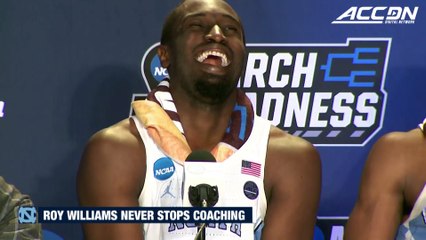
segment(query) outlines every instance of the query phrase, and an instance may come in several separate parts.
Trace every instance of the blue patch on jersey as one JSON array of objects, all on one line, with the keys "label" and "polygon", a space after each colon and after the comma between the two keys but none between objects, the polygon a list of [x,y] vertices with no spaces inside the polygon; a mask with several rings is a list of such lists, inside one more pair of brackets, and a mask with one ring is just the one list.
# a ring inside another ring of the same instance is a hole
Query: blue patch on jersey
[{"label": "blue patch on jersey", "polygon": [[252,200],[257,198],[259,194],[259,189],[257,185],[253,182],[251,181],[247,181],[244,185],[243,189],[246,197]]},{"label": "blue patch on jersey", "polygon": [[154,173],[154,177],[159,180],[165,180],[169,178],[173,175],[175,171],[175,167],[173,161],[168,157],[162,157],[155,162],[153,168]]},{"label": "blue patch on jersey", "polygon": [[262,231],[264,226],[263,220],[259,225],[255,227],[254,232],[254,240],[261,240]]},{"label": "blue patch on jersey", "polygon": [[400,224],[397,235],[396,240],[405,240],[407,235],[411,236],[414,239],[426,239],[426,226],[424,214],[425,214],[425,210],[423,210],[423,212],[413,219],[408,223],[408,228],[404,225]]}]

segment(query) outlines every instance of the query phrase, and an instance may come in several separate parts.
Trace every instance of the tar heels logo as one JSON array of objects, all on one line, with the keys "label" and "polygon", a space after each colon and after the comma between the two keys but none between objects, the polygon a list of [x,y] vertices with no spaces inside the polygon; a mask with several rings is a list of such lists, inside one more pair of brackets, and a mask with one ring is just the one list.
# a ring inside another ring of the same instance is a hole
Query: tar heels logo
[{"label": "tar heels logo", "polygon": [[171,177],[175,171],[175,167],[173,162],[170,158],[166,157],[165,157],[158,159],[154,164],[153,170],[154,172],[154,177],[159,180],[165,180]]},{"label": "tar heels logo", "polygon": [[[247,44],[248,57],[246,66],[238,86],[243,89],[251,100],[258,115],[270,120],[273,124],[290,133],[305,138],[317,146],[363,146],[380,130],[384,116],[387,94],[384,89],[386,73],[391,43],[391,38],[350,38],[344,43],[302,44]],[[167,76],[167,71],[162,68],[156,54],[158,43],[152,46],[143,57],[141,65],[142,75],[149,90],[155,87],[161,79]],[[147,94],[134,94],[133,99],[143,99]]]},{"label": "tar heels logo", "polygon": [[37,218],[36,215],[37,214],[36,209],[35,207],[19,207],[18,212],[18,222],[21,223],[25,224],[26,223],[32,224],[36,223]]}]

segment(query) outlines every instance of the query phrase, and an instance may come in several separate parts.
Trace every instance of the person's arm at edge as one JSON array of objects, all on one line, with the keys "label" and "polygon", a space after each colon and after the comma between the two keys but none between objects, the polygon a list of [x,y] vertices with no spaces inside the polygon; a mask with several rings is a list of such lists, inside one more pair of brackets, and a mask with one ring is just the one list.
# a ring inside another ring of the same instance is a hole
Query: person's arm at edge
[{"label": "person's arm at edge", "polygon": [[313,237],[319,203],[321,188],[321,161],[318,153],[312,144],[301,138],[290,135],[282,131],[275,127],[273,127],[268,147],[267,160],[265,168],[265,186],[268,202],[268,207],[265,219],[265,225],[262,234],[262,240],[273,239],[286,239],[311,240]]},{"label": "person's arm at edge", "polygon": [[13,185],[9,183],[1,176],[0,177],[0,222],[0,239],[42,239],[42,231],[40,223],[19,223],[19,207],[33,207],[34,205],[29,195],[23,194]]},{"label": "person's arm at edge", "polygon": [[344,240],[353,240],[360,239],[364,240],[373,239],[394,239],[397,229],[402,217],[403,205],[404,167],[404,161],[398,158],[398,153],[401,149],[400,142],[397,140],[400,133],[390,133],[379,139],[374,145],[367,159],[363,172],[357,201],[351,213],[345,228]]},{"label": "person's arm at edge", "polygon": [[[143,144],[134,132],[135,127],[133,121],[127,119],[113,126],[96,133],[90,140],[85,149],[80,165],[77,178],[77,189],[80,205],[93,207],[100,206],[113,206],[120,207],[131,206],[135,207],[138,206],[138,198],[143,185],[145,173],[145,150]],[[83,224],[83,228],[85,239],[112,239],[143,239],[141,224],[109,224]]]}]

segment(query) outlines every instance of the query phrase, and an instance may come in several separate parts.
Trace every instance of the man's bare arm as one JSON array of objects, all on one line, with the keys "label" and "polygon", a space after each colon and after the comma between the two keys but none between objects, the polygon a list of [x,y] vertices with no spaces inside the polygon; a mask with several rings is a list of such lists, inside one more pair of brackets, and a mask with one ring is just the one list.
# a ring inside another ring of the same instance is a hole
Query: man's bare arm
[{"label": "man's bare arm", "polygon": [[405,164],[400,157],[401,146],[395,138],[395,134],[388,134],[381,138],[373,147],[366,162],[362,177],[358,199],[348,221],[345,231],[345,240],[354,240],[358,239],[362,240],[375,239],[394,239],[397,229],[402,217],[403,207],[403,193]]},{"label": "man's bare arm", "polygon": [[265,184],[268,201],[268,207],[265,219],[265,226],[262,235],[262,239],[288,239],[309,240],[313,239],[313,235],[320,195],[321,187],[321,163],[319,155],[315,148],[308,142],[300,138],[292,136],[279,130],[274,128],[271,133],[268,149],[267,159],[265,171]]},{"label": "man's bare arm", "polygon": [[[129,120],[125,120],[113,126],[96,133],[90,140],[85,150],[81,161],[77,179],[77,186],[79,201],[82,206],[138,206],[138,198],[143,185],[145,173],[145,153],[143,144],[139,140],[130,130],[133,126],[133,122]],[[143,239],[141,224],[83,224],[85,239]]]}]

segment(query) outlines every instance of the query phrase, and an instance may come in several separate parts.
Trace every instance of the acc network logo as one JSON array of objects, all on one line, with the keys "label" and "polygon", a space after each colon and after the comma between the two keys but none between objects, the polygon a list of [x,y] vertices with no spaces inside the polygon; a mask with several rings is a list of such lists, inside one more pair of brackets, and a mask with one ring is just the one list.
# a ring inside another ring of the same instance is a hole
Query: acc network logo
[{"label": "acc network logo", "polygon": [[[338,44],[247,44],[248,57],[247,64],[239,83],[239,87],[247,93],[259,115],[270,120],[273,124],[291,134],[303,137],[318,146],[364,146],[381,127],[385,109],[386,99],[384,84],[391,42],[391,38],[348,38],[346,43]],[[157,43],[149,49],[142,60],[142,73],[148,89],[152,89],[160,80],[167,76],[167,71],[160,66],[156,52]],[[134,94],[133,99],[144,98],[145,94]]]},{"label": "acc network logo", "polygon": [[409,8],[411,7],[405,7],[393,6],[389,7],[383,6],[364,6],[360,7],[352,6],[337,18],[332,24],[414,24],[418,11],[419,7]]}]

